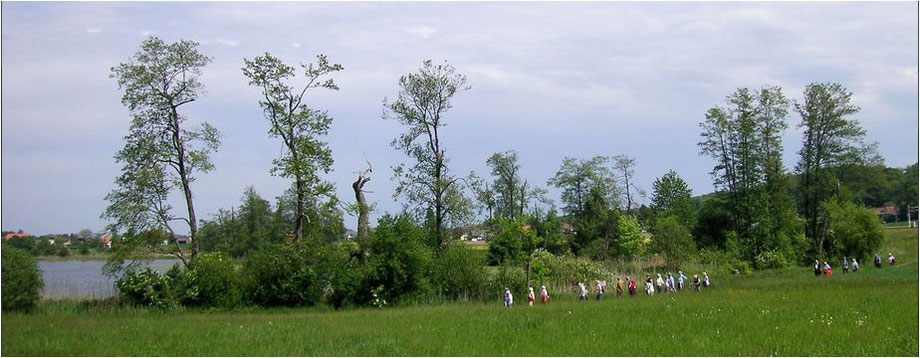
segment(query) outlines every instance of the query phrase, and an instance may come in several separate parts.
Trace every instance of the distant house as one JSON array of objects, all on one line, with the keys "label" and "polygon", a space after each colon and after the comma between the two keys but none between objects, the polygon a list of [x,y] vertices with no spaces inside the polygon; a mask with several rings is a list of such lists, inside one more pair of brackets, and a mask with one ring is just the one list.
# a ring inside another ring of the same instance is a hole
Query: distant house
[{"label": "distant house", "polygon": [[32,237],[32,235],[27,233],[23,233],[21,232],[19,233],[8,233],[3,236],[3,240],[5,241],[14,238],[21,238]]},{"label": "distant house", "polygon": [[562,226],[562,230],[564,234],[571,235],[576,233],[575,230],[575,228],[571,225],[567,223],[563,223]]},{"label": "distant house", "polygon": [[192,240],[191,237],[190,237],[186,235],[176,235],[175,240],[177,243],[182,244],[191,244]]},{"label": "distant house", "polygon": [[105,234],[101,236],[100,237],[100,241],[102,244],[103,245],[109,248],[111,248],[111,243],[112,239],[111,235]]},{"label": "distant house", "polygon": [[892,218],[894,221],[898,221],[899,217],[899,208],[893,205],[885,205],[887,206],[877,207],[873,208],[877,216],[884,222],[891,221]]},{"label": "distant house", "polygon": [[350,240],[356,237],[357,236],[357,232],[353,230],[349,229],[346,229],[344,235],[345,240]]}]

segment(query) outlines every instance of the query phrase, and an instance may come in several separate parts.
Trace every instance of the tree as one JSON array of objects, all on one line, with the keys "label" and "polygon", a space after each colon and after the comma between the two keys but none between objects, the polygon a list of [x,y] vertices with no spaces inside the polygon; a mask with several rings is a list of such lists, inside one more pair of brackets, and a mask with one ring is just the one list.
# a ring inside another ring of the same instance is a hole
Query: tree
[{"label": "tree", "polygon": [[302,85],[295,87],[287,83],[296,77],[294,68],[285,64],[279,59],[267,53],[252,60],[244,59],[243,73],[249,80],[249,84],[262,90],[262,98],[259,103],[265,117],[270,123],[269,136],[282,139],[285,150],[281,157],[273,161],[272,174],[294,179],[295,195],[295,216],[293,232],[296,241],[303,237],[304,222],[307,218],[305,208],[308,198],[317,196],[328,195],[332,192],[332,185],[319,177],[319,173],[328,173],[333,163],[332,153],[327,144],[318,138],[327,134],[333,118],[324,111],[311,108],[304,102],[307,90],[317,88],[335,90],[339,88],[331,78],[324,79],[328,74],[343,70],[342,65],[330,63],[324,54],[317,55],[317,64],[301,65],[305,77]]},{"label": "tree", "polygon": [[20,310],[31,311],[41,298],[41,291],[44,285],[36,260],[26,252],[4,244],[2,250],[2,276],[2,311]]},{"label": "tree", "polygon": [[369,173],[372,172],[372,168],[369,162],[367,168],[357,173],[358,175],[356,181],[352,183],[352,187],[355,193],[356,199],[356,210],[358,214],[357,236],[360,241],[367,240],[368,228],[368,215],[370,208],[368,205],[365,197],[363,188],[366,183],[370,181]]},{"label": "tree", "polygon": [[203,249],[209,251],[223,251],[235,257],[242,257],[254,250],[271,244],[280,243],[284,234],[282,229],[273,216],[271,204],[257,193],[253,187],[249,186],[245,189],[239,206],[230,210],[220,209],[212,220],[203,220],[200,230],[200,236],[205,239]]},{"label": "tree", "polygon": [[447,63],[435,65],[431,60],[426,60],[417,73],[411,73],[400,77],[399,82],[400,91],[395,101],[384,100],[384,119],[391,119],[406,127],[406,131],[391,142],[391,146],[409,156],[413,163],[409,164],[403,163],[394,168],[394,178],[399,180],[393,197],[404,197],[420,216],[427,211],[432,211],[432,227],[435,245],[440,246],[444,241],[444,228],[447,221],[460,221],[470,210],[470,201],[463,196],[460,179],[450,173],[444,144],[441,135],[441,129],[446,125],[443,116],[452,106],[451,100],[458,92],[469,89],[465,75],[457,73],[454,67]]},{"label": "tree", "polygon": [[681,264],[689,259],[695,251],[696,247],[692,237],[683,220],[679,217],[673,215],[669,215],[655,221],[652,231],[652,241],[651,250],[664,256],[669,269],[674,270],[678,268]]},{"label": "tree", "polygon": [[614,164],[614,168],[619,174],[618,178],[623,186],[623,191],[626,201],[626,213],[632,213],[632,209],[636,201],[635,199],[635,195],[644,195],[635,184],[632,180],[635,174],[635,169],[636,159],[625,155],[618,155],[613,158]]},{"label": "tree", "polygon": [[504,264],[513,263],[523,263],[525,266],[525,279],[527,287],[531,287],[530,276],[531,278],[531,266],[534,252],[539,248],[543,241],[537,234],[536,230],[527,224],[527,218],[523,217],[515,218],[498,218],[496,223],[497,233],[490,243],[489,254],[489,261],[492,263]]},{"label": "tree", "polygon": [[663,217],[674,216],[679,220],[686,229],[691,230],[695,221],[693,216],[692,191],[684,180],[673,170],[669,170],[669,172],[654,181],[651,207],[655,212],[656,217]]},{"label": "tree", "polygon": [[586,247],[593,241],[599,238],[605,239],[608,243],[615,238],[614,221],[608,220],[607,212],[616,207],[619,200],[619,195],[614,175],[607,166],[608,157],[599,156],[586,160],[579,160],[572,158],[565,158],[560,168],[553,178],[549,179],[548,184],[561,189],[561,197],[564,212],[577,231],[572,244],[572,249],[575,254],[581,254],[581,250]]},{"label": "tree", "polygon": [[478,177],[475,173],[471,173],[468,180],[470,184],[470,187],[476,199],[481,205],[479,212],[481,214],[484,209],[488,214],[486,221],[492,222],[494,210],[496,206],[496,195],[490,186],[486,183],[484,179]]},{"label": "tree", "polygon": [[81,239],[84,240],[89,240],[93,238],[94,236],[92,230],[88,229],[82,229],[78,234]]},{"label": "tree", "polygon": [[523,184],[523,180],[520,176],[521,165],[518,162],[518,155],[516,151],[510,150],[504,152],[494,153],[487,161],[487,165],[491,168],[491,172],[494,179],[492,186],[493,190],[496,195],[496,200],[497,214],[502,217],[514,218],[523,214],[523,208],[519,203],[526,199],[519,197]]},{"label": "tree", "polygon": [[727,107],[714,106],[706,114],[701,126],[700,154],[709,155],[717,161],[712,171],[716,187],[726,196],[732,224],[743,249],[744,258],[753,262],[757,256],[766,251],[777,251],[781,254],[792,254],[799,224],[794,212],[794,202],[788,198],[788,185],[782,165],[782,149],[781,134],[786,129],[785,118],[789,104],[779,87],[765,87],[758,91],[741,88],[726,98]]},{"label": "tree", "polygon": [[813,83],[806,86],[803,102],[795,102],[795,108],[802,119],[798,127],[804,128],[803,145],[799,153],[800,157],[796,170],[800,177],[801,205],[801,213],[806,218],[805,229],[806,235],[813,240],[813,251],[821,256],[827,249],[824,236],[819,231],[820,204],[832,195],[836,183],[827,171],[828,167],[849,163],[857,163],[874,156],[874,145],[868,145],[864,142],[866,132],[852,116],[859,112],[859,107],[851,103],[852,93],[837,83]]},{"label": "tree", "polygon": [[[115,221],[109,228],[113,233],[124,227],[127,231],[128,238],[146,231],[164,229],[173,235],[167,238],[174,242],[174,231],[169,224],[174,221],[184,221],[189,227],[189,235],[193,243],[191,260],[199,253],[196,218],[191,187],[196,172],[207,173],[213,169],[208,156],[219,148],[219,131],[205,121],[198,128],[190,130],[186,124],[188,117],[181,112],[182,107],[197,101],[204,88],[199,79],[202,68],[212,61],[197,51],[198,43],[184,40],[168,44],[155,37],[149,37],[142,42],[141,48],[130,61],[113,67],[111,76],[117,80],[119,88],[124,91],[121,101],[128,108],[132,118],[129,134],[125,136],[125,147],[115,155],[116,162],[122,164],[122,174],[115,180],[116,188],[105,198],[110,203],[102,217]],[[187,217],[174,216],[166,199],[177,186],[184,195]],[[176,243],[174,253],[186,264],[186,259],[181,247]]]}]

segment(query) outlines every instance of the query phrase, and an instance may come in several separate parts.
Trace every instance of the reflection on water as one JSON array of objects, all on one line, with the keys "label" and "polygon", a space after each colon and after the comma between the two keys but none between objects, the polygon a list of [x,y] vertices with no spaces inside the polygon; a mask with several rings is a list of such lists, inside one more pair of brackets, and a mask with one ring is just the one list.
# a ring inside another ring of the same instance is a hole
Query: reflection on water
[{"label": "reflection on water", "polygon": [[[50,298],[97,298],[115,295],[114,280],[101,274],[104,261],[40,261],[39,266],[45,286],[42,293],[43,297]],[[152,261],[147,265],[163,273],[179,261],[172,259],[162,259]]]}]

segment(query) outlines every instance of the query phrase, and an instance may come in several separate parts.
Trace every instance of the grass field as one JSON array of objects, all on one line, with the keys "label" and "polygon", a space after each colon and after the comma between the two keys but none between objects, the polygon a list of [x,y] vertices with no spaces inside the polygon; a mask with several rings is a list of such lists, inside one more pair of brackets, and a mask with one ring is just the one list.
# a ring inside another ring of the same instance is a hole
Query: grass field
[{"label": "grass field", "polygon": [[684,355],[918,356],[918,287],[917,230],[891,229],[884,253],[892,252],[900,258],[897,266],[877,269],[863,263],[860,272],[815,278],[808,267],[758,272],[744,277],[713,276],[714,287],[699,293],[692,292],[617,300],[609,295],[601,302],[577,302],[569,297],[560,298],[545,306],[504,308],[499,304],[465,303],[373,310],[324,311],[315,309],[245,310],[230,312],[205,312],[195,311],[161,312],[139,309],[73,309],[73,305],[46,303],[34,314],[2,314],[2,355],[9,356],[213,355],[231,356],[374,355],[525,355],[635,356]]}]

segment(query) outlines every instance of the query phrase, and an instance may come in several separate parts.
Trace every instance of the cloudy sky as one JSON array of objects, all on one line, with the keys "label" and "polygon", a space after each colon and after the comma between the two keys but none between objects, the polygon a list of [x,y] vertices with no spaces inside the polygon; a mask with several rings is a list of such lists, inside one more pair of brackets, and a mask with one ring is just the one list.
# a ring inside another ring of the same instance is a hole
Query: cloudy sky
[{"label": "cloudy sky", "polygon": [[[383,98],[396,96],[398,76],[416,70],[424,59],[447,60],[467,76],[472,89],[457,96],[444,135],[453,171],[486,173],[485,159],[496,151],[517,149],[526,179],[544,185],[565,157],[626,154],[637,158],[637,184],[649,191],[654,179],[673,168],[690,183],[695,195],[713,191],[710,159],[697,156],[698,125],[705,111],[738,87],[782,86],[790,98],[798,99],[809,82],[840,82],[851,91],[862,110],[857,116],[890,166],[905,166],[918,161],[918,9],[916,3],[731,4],[727,3],[503,3],[292,3],[270,4],[222,3],[2,3],[2,228],[40,234],[100,230],[107,224],[99,217],[119,168],[111,157],[121,146],[130,121],[108,69],[132,56],[142,39],[151,34],[169,41],[185,39],[199,41],[201,51],[215,59],[203,72],[208,94],[186,109],[193,120],[207,120],[223,132],[223,147],[213,158],[217,170],[199,177],[193,188],[199,217],[207,218],[219,209],[237,205],[243,189],[250,184],[272,201],[289,182],[269,175],[270,162],[282,152],[279,140],[267,138],[268,125],[257,104],[258,92],[249,87],[241,72],[242,60],[268,51],[290,63],[306,62],[323,52],[346,69],[334,76],[342,90],[310,93],[309,105],[327,110],[335,118],[328,139],[336,161],[331,175],[341,198],[350,199],[353,172],[370,160],[376,169],[368,188],[380,211],[397,211],[401,205],[392,199],[391,166],[405,158],[387,145],[402,129],[394,122],[381,119]],[[790,113],[785,141],[787,170],[793,167],[801,139],[797,115]]]}]

